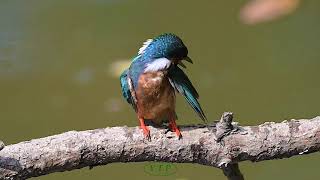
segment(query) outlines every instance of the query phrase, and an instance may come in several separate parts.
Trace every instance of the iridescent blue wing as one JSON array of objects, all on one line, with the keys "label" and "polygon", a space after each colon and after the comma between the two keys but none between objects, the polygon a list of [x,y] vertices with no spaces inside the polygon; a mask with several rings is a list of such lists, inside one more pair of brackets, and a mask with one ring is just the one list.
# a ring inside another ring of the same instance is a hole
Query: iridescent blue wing
[{"label": "iridescent blue wing", "polygon": [[170,81],[173,87],[181,94],[182,94],[190,105],[203,121],[206,121],[206,117],[197,99],[199,98],[199,96],[196,90],[193,86],[186,74],[177,66],[175,65],[169,69],[168,74]]},{"label": "iridescent blue wing", "polygon": [[126,69],[120,76],[120,83],[122,91],[122,94],[123,96],[129,104],[131,104],[135,111],[136,111],[137,107],[136,109],[136,104],[130,90],[130,84],[128,84],[132,82],[129,81],[128,74],[128,69]]}]

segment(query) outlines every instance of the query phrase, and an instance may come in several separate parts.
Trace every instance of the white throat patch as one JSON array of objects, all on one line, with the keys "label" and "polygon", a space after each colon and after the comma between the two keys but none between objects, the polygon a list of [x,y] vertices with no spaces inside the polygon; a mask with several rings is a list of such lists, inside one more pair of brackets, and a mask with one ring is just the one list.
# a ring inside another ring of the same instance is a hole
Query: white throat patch
[{"label": "white throat patch", "polygon": [[171,63],[171,61],[169,59],[165,58],[159,58],[157,59],[156,59],[152,62],[147,64],[145,69],[144,72],[155,72],[167,69],[170,67]]},{"label": "white throat patch", "polygon": [[143,46],[139,49],[138,54],[140,55],[144,53],[145,51],[145,50],[153,40],[154,39],[147,39],[143,44]]}]

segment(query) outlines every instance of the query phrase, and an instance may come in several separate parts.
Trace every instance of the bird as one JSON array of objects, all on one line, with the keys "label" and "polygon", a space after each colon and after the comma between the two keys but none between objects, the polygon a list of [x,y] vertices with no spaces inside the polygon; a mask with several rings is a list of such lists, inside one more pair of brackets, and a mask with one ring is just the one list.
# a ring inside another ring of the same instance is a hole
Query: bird
[{"label": "bird", "polygon": [[120,83],[123,96],[136,112],[141,128],[146,139],[151,140],[150,131],[146,125],[144,120],[151,120],[151,122],[157,125],[162,125],[168,122],[168,126],[171,131],[176,133],[179,140],[183,137],[176,123],[177,115],[175,110],[176,96],[176,91],[183,96],[192,108],[203,121],[206,122],[206,117],[198,101],[199,95],[197,91],[182,69],[187,67],[182,61],[186,61],[192,64],[194,63],[188,55],[188,50],[181,39],[176,35],[172,33],[164,33],[152,39],[147,39],[139,50],[136,56],[133,58],[129,68],[125,69],[120,76]]}]

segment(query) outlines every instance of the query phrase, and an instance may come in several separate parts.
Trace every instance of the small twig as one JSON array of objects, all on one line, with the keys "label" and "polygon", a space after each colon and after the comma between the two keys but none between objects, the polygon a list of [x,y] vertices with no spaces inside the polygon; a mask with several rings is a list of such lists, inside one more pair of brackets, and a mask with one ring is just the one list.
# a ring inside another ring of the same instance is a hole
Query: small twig
[{"label": "small twig", "polygon": [[217,142],[220,142],[223,138],[224,137],[231,133],[231,132],[233,129],[232,121],[233,119],[233,113],[231,112],[224,112],[219,122],[217,123],[216,128],[216,137]]},{"label": "small twig", "polygon": [[233,163],[235,164],[228,164],[227,167],[223,167],[222,169],[224,174],[228,179],[229,180],[244,180],[244,178],[239,168],[239,167],[238,163]]},{"label": "small twig", "polygon": [[[232,126],[233,114],[232,112],[224,112],[220,120],[217,124],[216,129],[216,141],[219,142],[226,136],[230,134],[234,129],[233,124]],[[240,171],[238,163],[228,163],[232,161],[230,160],[224,160],[222,164],[221,165],[221,169],[222,169],[224,174],[228,179],[229,180],[244,180],[244,178],[241,172]]]},{"label": "small twig", "polygon": [[5,146],[4,142],[0,140],[0,152]]}]

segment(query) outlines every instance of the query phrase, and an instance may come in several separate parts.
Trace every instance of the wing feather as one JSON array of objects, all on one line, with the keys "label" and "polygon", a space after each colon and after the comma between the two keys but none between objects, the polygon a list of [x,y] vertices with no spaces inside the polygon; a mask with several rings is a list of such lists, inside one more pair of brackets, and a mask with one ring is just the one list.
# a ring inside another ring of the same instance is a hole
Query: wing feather
[{"label": "wing feather", "polygon": [[199,98],[198,92],[196,90],[193,86],[191,82],[187,76],[180,68],[176,66],[173,66],[169,69],[168,74],[171,85],[181,94],[183,95],[189,104],[199,116],[203,121],[206,121],[206,117],[197,99]]},{"label": "wing feather", "polygon": [[131,104],[135,111],[137,110],[135,97],[134,93],[132,89],[132,84],[131,80],[128,75],[128,69],[126,69],[120,76],[120,83],[122,91],[122,94],[123,96],[129,104]]}]

